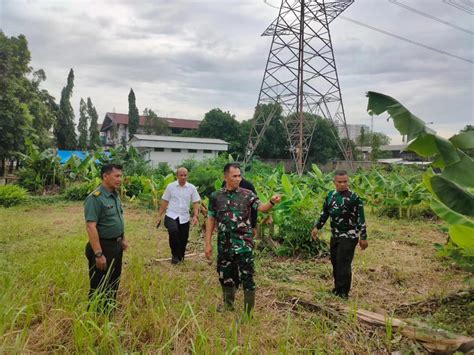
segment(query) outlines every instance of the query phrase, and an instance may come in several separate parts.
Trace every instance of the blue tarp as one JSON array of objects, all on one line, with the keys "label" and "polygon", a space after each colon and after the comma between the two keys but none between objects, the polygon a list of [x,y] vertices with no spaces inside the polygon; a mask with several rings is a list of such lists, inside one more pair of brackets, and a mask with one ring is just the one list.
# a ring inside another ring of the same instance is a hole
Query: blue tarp
[{"label": "blue tarp", "polygon": [[[71,157],[73,155],[77,156],[81,161],[85,159],[89,154],[89,152],[88,151],[68,150],[58,150],[57,152],[57,156],[59,156],[61,160],[60,163],[63,164],[67,162]],[[105,153],[108,157],[110,154],[109,152],[105,152]]]}]

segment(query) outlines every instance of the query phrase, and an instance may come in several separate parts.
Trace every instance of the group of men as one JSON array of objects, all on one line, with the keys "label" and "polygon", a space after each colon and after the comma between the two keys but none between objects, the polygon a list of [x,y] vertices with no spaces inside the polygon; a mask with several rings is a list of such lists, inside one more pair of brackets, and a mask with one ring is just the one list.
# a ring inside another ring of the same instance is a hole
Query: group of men
[{"label": "group of men", "polygon": [[[253,252],[257,218],[257,211],[267,213],[277,204],[281,202],[281,195],[274,194],[266,204],[259,199],[252,184],[242,178],[240,166],[234,162],[224,166],[224,183],[221,189],[211,193],[209,200],[205,239],[205,256],[211,263],[213,259],[212,233],[217,229],[217,271],[223,294],[223,304],[218,310],[233,310],[237,290],[241,284],[244,292],[244,313],[250,316],[255,304],[255,285],[254,278],[255,268]],[[124,232],[123,208],[117,190],[121,186],[122,166],[114,164],[105,164],[101,170],[102,184],[87,197],[84,205],[86,224],[89,241],[86,246],[86,255],[88,260],[90,283],[89,297],[90,303],[98,306],[100,310],[114,308],[122,267],[122,256],[128,245]],[[359,196],[349,189],[349,178],[346,171],[337,171],[334,178],[335,190],[328,193],[324,201],[322,212],[311,233],[314,240],[318,239],[319,231],[331,216],[331,229],[330,256],[333,267],[334,285],[333,294],[347,299],[351,285],[351,265],[357,243],[363,250],[368,246],[363,203]],[[183,262],[188,241],[190,225],[197,225],[201,199],[195,186],[188,182],[188,170],[182,167],[176,171],[177,180],[166,187],[158,214],[157,228],[160,224],[165,213],[165,226],[168,230],[172,264],[178,264]],[[192,205],[192,216],[189,214]]]}]

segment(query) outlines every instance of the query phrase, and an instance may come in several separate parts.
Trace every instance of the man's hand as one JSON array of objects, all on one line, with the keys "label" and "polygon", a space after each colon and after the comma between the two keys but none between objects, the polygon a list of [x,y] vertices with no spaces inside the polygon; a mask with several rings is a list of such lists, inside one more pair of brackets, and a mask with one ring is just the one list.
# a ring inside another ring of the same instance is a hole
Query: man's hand
[{"label": "man's hand", "polygon": [[96,267],[98,270],[105,271],[106,269],[106,259],[104,255],[101,256],[97,258],[96,256]]},{"label": "man's hand", "polygon": [[363,250],[367,248],[368,246],[368,241],[366,240],[360,240],[359,243],[360,248]]},{"label": "man's hand", "polygon": [[205,250],[205,255],[208,260],[208,263],[211,264],[212,262],[212,245],[206,245]]},{"label": "man's hand", "polygon": [[279,195],[273,195],[270,200],[272,202],[274,203],[272,204],[277,204],[281,202],[281,196]]},{"label": "man's hand", "polygon": [[194,226],[198,225],[199,221],[198,217],[197,216],[193,216],[192,218],[191,225]]},{"label": "man's hand", "polygon": [[129,246],[127,241],[124,239],[123,238],[120,242],[122,248],[125,252],[127,250]]},{"label": "man's hand", "polygon": [[314,228],[311,232],[312,239],[315,241],[318,240],[318,229],[316,228]]}]

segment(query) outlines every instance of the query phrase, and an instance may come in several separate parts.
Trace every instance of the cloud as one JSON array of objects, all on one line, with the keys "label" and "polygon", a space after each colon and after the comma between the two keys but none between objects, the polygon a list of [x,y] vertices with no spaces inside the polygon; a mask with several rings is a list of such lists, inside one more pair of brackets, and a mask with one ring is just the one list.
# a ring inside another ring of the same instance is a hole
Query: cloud
[{"label": "cloud", "polygon": [[[101,115],[108,111],[128,112],[127,96],[130,88],[134,89],[140,111],[147,107],[163,115],[199,119],[210,109],[218,107],[236,114],[239,120],[251,117],[257,100],[271,40],[260,35],[279,12],[260,1],[249,0],[207,1],[131,1],[0,0],[0,28],[9,36],[26,34],[32,54],[32,66],[45,69],[48,79],[44,85],[56,98],[65,84],[69,68],[74,68],[76,77],[73,104],[77,110],[80,97],[91,97]],[[371,90],[384,92],[398,99],[421,118],[439,125],[444,132],[454,132],[472,122],[473,112],[472,93],[473,65],[384,35],[337,18],[331,25],[332,37],[348,123],[370,123],[366,111],[365,91]],[[346,16],[456,55],[473,59],[472,36],[410,12],[385,0],[358,0],[345,11]],[[470,16],[440,2],[421,0],[416,2],[417,8],[466,28],[473,28]],[[379,119],[376,124],[377,129],[396,135],[392,124]]]}]

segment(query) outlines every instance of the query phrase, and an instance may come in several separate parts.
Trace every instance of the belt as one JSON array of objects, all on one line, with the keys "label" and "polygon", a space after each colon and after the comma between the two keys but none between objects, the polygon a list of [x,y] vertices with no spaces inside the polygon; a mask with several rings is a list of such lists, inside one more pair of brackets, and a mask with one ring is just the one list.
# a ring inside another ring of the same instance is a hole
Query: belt
[{"label": "belt", "polygon": [[100,241],[107,241],[105,242],[110,241],[119,242],[123,240],[123,234],[115,238],[100,238]]}]

